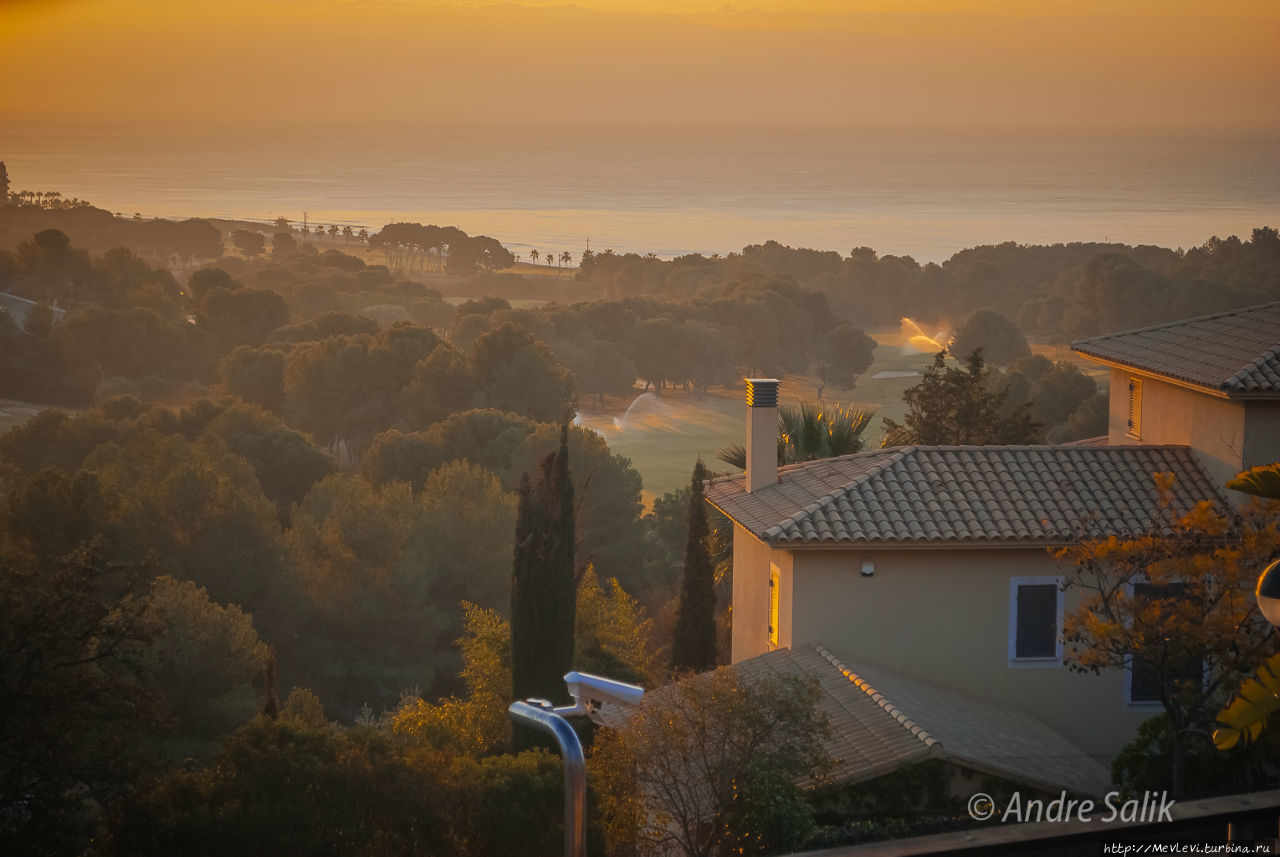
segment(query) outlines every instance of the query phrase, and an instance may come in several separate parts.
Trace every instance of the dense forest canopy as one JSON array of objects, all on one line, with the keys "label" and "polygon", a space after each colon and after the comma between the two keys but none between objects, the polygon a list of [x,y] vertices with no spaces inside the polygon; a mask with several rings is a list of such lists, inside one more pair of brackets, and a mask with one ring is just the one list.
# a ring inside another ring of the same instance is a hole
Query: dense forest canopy
[{"label": "dense forest canopy", "polygon": [[[0,628],[41,626],[39,634],[0,634],[0,662],[18,703],[0,700],[0,833],[23,846],[74,854],[106,823],[117,853],[159,853],[205,837],[208,813],[234,814],[232,844],[273,836],[240,799],[286,767],[325,772],[390,841],[421,854],[448,840],[456,853],[531,853],[547,842],[514,842],[513,824],[476,825],[517,786],[529,817],[557,802],[556,772],[543,755],[501,756],[510,670],[511,574],[520,480],[563,443],[573,504],[572,563],[578,590],[575,662],[636,680],[660,682],[677,611],[676,583],[686,547],[688,487],[641,506],[642,476],[597,433],[571,424],[579,406],[679,387],[695,402],[746,375],[808,374],[821,392],[853,389],[876,357],[871,328],[895,326],[903,315],[956,330],[954,348],[983,353],[958,370],[940,356],[917,389],[904,433],[930,422],[926,409],[953,400],[984,402],[984,429],[1017,423],[1019,442],[1087,438],[1105,427],[1106,399],[1077,367],[1032,353],[1027,346],[1280,298],[1280,236],[1270,227],[1183,251],[1106,244],[974,247],[937,266],[857,247],[847,255],[765,243],[722,257],[584,253],[576,270],[527,272],[497,240],[448,227],[393,223],[368,238],[330,230],[131,218],[48,198],[0,207],[0,289],[16,310],[0,312],[0,396],[52,407],[0,436]],[[412,780],[446,794],[468,813],[429,819],[430,831],[404,827],[376,806],[413,797],[388,784]],[[716,565],[721,622],[729,540],[719,519],[710,521],[702,566]],[[316,833],[344,841],[357,822],[335,810],[334,830]]]}]

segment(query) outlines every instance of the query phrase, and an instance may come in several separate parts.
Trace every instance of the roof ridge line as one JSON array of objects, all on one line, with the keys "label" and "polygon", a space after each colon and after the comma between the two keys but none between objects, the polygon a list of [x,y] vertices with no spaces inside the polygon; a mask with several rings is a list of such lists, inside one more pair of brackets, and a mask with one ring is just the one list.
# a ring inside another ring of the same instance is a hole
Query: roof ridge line
[{"label": "roof ridge line", "polygon": [[1080,344],[1105,340],[1120,336],[1156,330],[1235,315],[1277,305],[1280,305],[1280,301],[1269,301],[1244,307],[1182,319],[1178,319],[1114,332],[1086,338],[1069,343],[1069,347],[1076,351]]},{"label": "roof ridge line", "polygon": [[866,681],[859,676],[833,653],[820,644],[812,642],[811,647],[855,686],[869,696],[874,702],[928,748],[940,753],[943,747],[941,742],[912,720]]},{"label": "roof ridge line", "polygon": [[[777,470],[780,475],[804,469],[810,466],[862,457],[885,456],[887,460],[892,460],[904,451],[912,447],[882,447],[838,456],[795,462],[788,464],[778,465]],[[724,483],[734,480],[741,480],[745,478],[745,471],[715,477],[711,479],[706,480],[706,484]]]},{"label": "roof ridge line", "polygon": [[[806,509],[806,513],[835,503],[838,497],[847,497],[851,486],[879,475],[917,452],[920,447],[915,444],[897,448],[894,452],[886,452],[885,459],[857,477],[846,482],[837,490],[821,498]],[[883,448],[877,452],[884,452]]]},{"label": "roof ridge line", "polygon": [[[978,444],[948,445],[942,444],[930,445],[920,444],[899,448],[904,451],[911,450],[918,452],[968,452],[1001,451],[1053,452],[1081,448],[1072,445],[1080,441],[1034,444]],[[1098,450],[1111,450],[1145,448],[1190,448],[1189,443],[1169,443],[1137,442],[1139,443],[1109,444],[1093,447]],[[1092,440],[1105,435],[1085,439]]]},{"label": "roof ridge line", "polygon": [[863,450],[859,452],[795,462],[778,466],[779,473],[792,472],[805,469],[823,463],[827,463],[835,461],[844,461],[862,457],[883,456],[894,458],[901,452],[911,447],[880,447],[868,450]]},{"label": "roof ridge line", "polygon": [[806,462],[800,462],[793,466],[808,464],[816,464],[843,459],[848,459],[861,455],[884,455],[884,460],[863,473],[843,484],[838,489],[820,497],[787,518],[764,531],[767,534],[774,531],[781,531],[787,524],[797,524],[818,510],[831,506],[841,497],[847,496],[850,486],[863,480],[880,473],[917,449],[916,444],[898,448],[881,448],[867,452],[857,453],[825,459],[816,459]]}]

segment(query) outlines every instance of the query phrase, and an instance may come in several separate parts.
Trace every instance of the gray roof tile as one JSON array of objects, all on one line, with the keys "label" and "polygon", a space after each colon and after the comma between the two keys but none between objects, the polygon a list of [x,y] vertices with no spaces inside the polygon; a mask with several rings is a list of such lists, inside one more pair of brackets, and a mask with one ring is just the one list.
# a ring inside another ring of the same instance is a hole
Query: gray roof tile
[{"label": "gray roof tile", "polygon": [[1230,396],[1256,396],[1267,397],[1280,395],[1280,302],[1273,303],[1111,334],[1075,342],[1071,346],[1078,353],[1220,391]]},{"label": "gray roof tile", "polygon": [[1065,544],[1086,537],[1125,536],[1162,529],[1166,519],[1152,475],[1171,471],[1175,476],[1171,510],[1181,515],[1203,500],[1227,510],[1226,499],[1186,446],[1056,446],[901,447],[780,467],[780,482],[748,494],[742,474],[710,480],[705,491],[708,501],[764,541],[783,547],[971,543]]},{"label": "gray roof tile", "polygon": [[1065,788],[1078,794],[1101,795],[1110,789],[1109,775],[1103,766],[1037,719],[1010,706],[993,702],[880,665],[860,662],[852,666],[821,645],[777,650],[734,665],[747,677],[775,674],[805,674],[817,680],[821,691],[819,705],[833,727],[825,747],[836,763],[831,777],[837,782],[861,782],[931,758],[947,758],[965,766],[1049,791]]}]

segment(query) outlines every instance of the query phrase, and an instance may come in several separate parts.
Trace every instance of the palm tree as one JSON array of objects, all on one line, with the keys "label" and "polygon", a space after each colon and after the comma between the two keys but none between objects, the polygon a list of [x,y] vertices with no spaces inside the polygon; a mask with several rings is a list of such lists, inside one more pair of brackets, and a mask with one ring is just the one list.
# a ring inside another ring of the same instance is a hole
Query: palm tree
[{"label": "palm tree", "polygon": [[342,232],[344,239],[349,243],[353,239],[354,235],[354,231],[352,227],[348,225],[343,227]]},{"label": "palm tree", "polygon": [[536,264],[541,255],[537,249],[532,249],[530,252],[530,256],[534,263]]},{"label": "palm tree", "polygon": [[[778,464],[789,464],[857,453],[865,449],[866,441],[862,436],[875,412],[860,406],[833,404],[822,406],[810,403],[803,403],[798,406],[784,405],[779,407]],[[734,443],[718,451],[717,459],[741,469],[746,468],[746,452],[743,443]]]},{"label": "palm tree", "polygon": [[328,226],[328,233],[331,239],[331,240],[335,241],[340,232],[340,228],[335,224]]},{"label": "palm tree", "polygon": [[544,255],[544,257],[548,263],[549,268],[553,262],[555,258],[555,253],[551,252]]},{"label": "palm tree", "polygon": [[368,241],[369,235],[367,228],[361,228],[358,233],[359,240],[363,243]]},{"label": "palm tree", "polygon": [[567,250],[560,253],[560,259],[562,263],[566,266],[571,266],[572,258],[572,254]]}]

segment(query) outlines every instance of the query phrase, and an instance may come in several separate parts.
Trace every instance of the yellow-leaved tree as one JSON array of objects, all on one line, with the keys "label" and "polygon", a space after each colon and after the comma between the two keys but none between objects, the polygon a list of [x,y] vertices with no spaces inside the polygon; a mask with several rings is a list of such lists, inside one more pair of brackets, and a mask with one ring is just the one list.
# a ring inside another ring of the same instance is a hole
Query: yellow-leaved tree
[{"label": "yellow-leaved tree", "polygon": [[[466,689],[465,695],[431,703],[421,698],[404,701],[391,718],[394,733],[432,746],[447,747],[478,756],[501,752],[510,745],[511,723],[508,710],[511,700],[510,624],[496,612],[464,602],[465,634],[458,641],[464,665],[460,674]],[[604,588],[590,566],[578,586],[574,669],[605,674],[613,678],[641,682],[652,689],[661,678],[661,659],[648,640],[653,620],[645,618],[643,608],[612,578]]]},{"label": "yellow-leaved tree", "polygon": [[1197,742],[1208,748],[1216,713],[1227,695],[1271,653],[1270,626],[1260,615],[1253,597],[1254,580],[1280,544],[1274,511],[1256,503],[1231,514],[1205,501],[1184,512],[1173,509],[1173,474],[1155,474],[1156,487],[1161,497],[1161,519],[1150,522],[1142,535],[1081,541],[1054,553],[1071,565],[1066,585],[1083,593],[1078,607],[1064,618],[1064,639],[1067,665],[1076,671],[1097,673],[1105,669],[1125,669],[1161,704],[1168,719],[1169,786],[1175,794],[1183,794],[1188,750]]},{"label": "yellow-leaved tree", "polygon": [[804,675],[777,673],[761,676],[744,675],[731,666],[712,671],[687,674],[675,682],[645,696],[626,729],[598,733],[589,764],[589,778],[597,794],[607,853],[649,857],[680,854],[689,857],[718,854],[751,855],[789,853],[806,843],[814,828],[814,817],[798,781],[821,783],[831,763],[824,742],[830,728],[818,705],[820,690],[817,683]]},{"label": "yellow-leaved tree", "polygon": [[510,643],[510,624],[495,611],[464,602],[465,634],[458,642],[465,663],[460,674],[467,690],[465,697],[450,697],[434,704],[420,698],[404,701],[391,718],[394,733],[434,746],[450,747],[474,755],[482,755],[499,751],[510,744],[511,728],[507,708],[511,702]]}]

